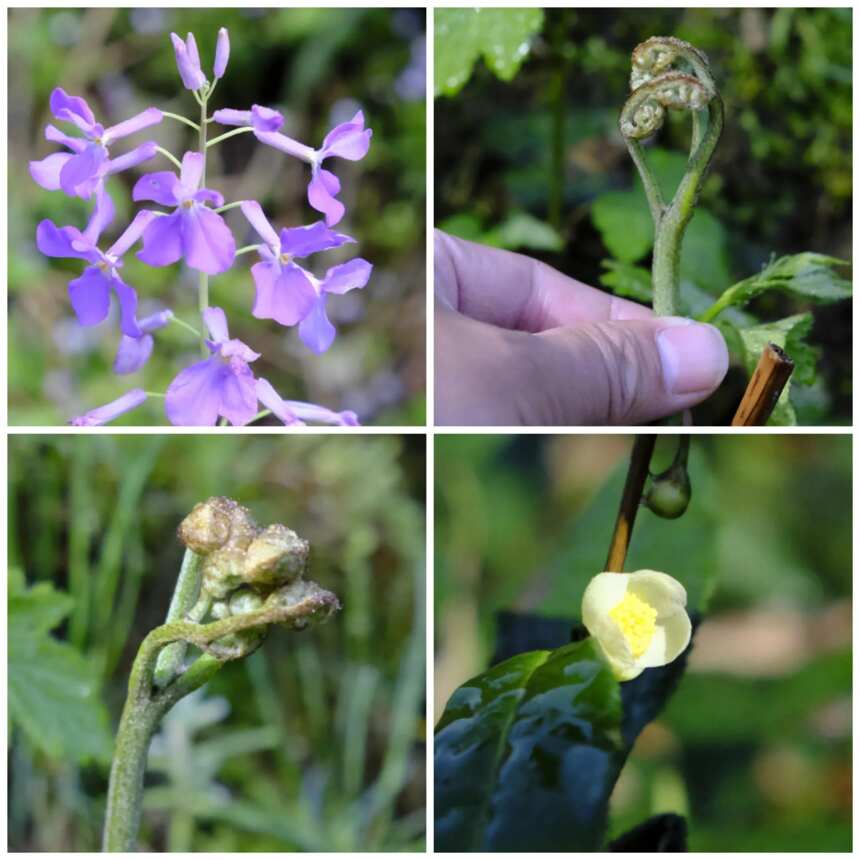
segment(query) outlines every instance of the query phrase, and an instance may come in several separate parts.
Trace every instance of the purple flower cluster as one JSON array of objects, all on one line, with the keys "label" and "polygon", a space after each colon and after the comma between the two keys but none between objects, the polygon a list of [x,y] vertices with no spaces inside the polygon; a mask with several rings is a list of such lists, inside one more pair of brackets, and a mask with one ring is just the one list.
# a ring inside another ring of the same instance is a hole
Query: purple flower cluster
[{"label": "purple flower cluster", "polygon": [[[124,256],[140,241],[136,257],[151,267],[169,266],[181,262],[200,273],[200,326],[210,336],[200,338],[205,358],[180,370],[163,395],[133,388],[110,403],[71,420],[77,426],[103,425],[156,396],[163,396],[167,418],[174,425],[214,426],[219,420],[240,427],[270,412],[287,426],[314,423],[357,425],[356,414],[281,398],[269,381],[255,375],[250,365],[261,356],[239,339],[230,339],[225,311],[208,305],[208,278],[230,270],[239,255],[255,249],[261,259],[250,268],[256,291],[252,316],[297,328],[300,341],[317,355],[332,346],[336,332],[326,313],[327,299],[367,285],[373,266],[361,257],[330,267],[319,277],[297,262],[356,241],[332,229],[345,215],[338,178],[322,164],[332,158],[360,161],[368,152],[372,131],[365,128],[363,112],[330,130],[317,150],[281,134],[284,117],[272,108],[255,105],[249,110],[222,109],[207,117],[207,102],[227,67],[231,45],[225,27],[218,34],[211,83],[203,71],[195,38],[171,35],[178,71],[184,87],[192,92],[201,109],[200,124],[152,107],[117,125],[103,128],[84,99],[55,88],[49,104],[55,120],[73,125],[80,135],[68,135],[49,123],[44,136],[68,149],[29,163],[32,178],[44,188],[95,202],[86,227],[58,226],[47,218],[37,226],[36,245],[45,256],[83,260],[86,268],[67,285],[71,306],[81,326],[96,326],[109,316],[112,295],[118,305],[120,337],[113,369],[117,375],[141,371],[154,349],[153,333],[173,321],[194,332],[196,328],[165,308],[138,320],[138,291],[121,277]],[[273,226],[257,200],[242,200],[227,204],[219,191],[206,187],[206,148],[206,127],[211,122],[236,127],[222,138],[249,131],[261,142],[311,165],[306,200],[325,219],[303,226]],[[168,210],[141,209],[107,250],[100,250],[100,238],[114,220],[115,208],[104,186],[107,178],[162,154],[179,169],[149,173],[137,180],[132,193],[134,203],[151,202]],[[180,161],[151,140],[117,157],[109,151],[115,142],[164,121],[171,117],[195,128],[200,135],[196,150],[187,151]],[[261,242],[239,250],[221,211],[238,206]]]}]

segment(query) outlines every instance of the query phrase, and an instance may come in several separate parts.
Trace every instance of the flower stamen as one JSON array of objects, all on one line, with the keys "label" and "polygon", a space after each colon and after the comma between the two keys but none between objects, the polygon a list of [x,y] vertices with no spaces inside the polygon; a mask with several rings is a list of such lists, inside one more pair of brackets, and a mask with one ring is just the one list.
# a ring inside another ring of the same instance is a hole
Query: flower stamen
[{"label": "flower stamen", "polygon": [[649,646],[656,630],[657,611],[648,603],[627,590],[622,600],[607,613],[618,625],[626,639],[634,658],[637,659],[643,655]]}]

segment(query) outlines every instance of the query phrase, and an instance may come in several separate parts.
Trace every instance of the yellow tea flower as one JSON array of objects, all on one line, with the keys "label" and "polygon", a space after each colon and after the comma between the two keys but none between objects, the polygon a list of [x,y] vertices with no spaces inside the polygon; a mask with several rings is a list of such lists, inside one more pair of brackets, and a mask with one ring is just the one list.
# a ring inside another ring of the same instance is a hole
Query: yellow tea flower
[{"label": "yellow tea flower", "polygon": [[622,681],[636,678],[644,669],[668,664],[686,648],[691,636],[691,623],[686,611],[686,591],[678,581],[663,572],[643,570],[628,574],[604,572],[594,577],[584,592],[582,607],[583,623],[595,640],[617,678]]}]

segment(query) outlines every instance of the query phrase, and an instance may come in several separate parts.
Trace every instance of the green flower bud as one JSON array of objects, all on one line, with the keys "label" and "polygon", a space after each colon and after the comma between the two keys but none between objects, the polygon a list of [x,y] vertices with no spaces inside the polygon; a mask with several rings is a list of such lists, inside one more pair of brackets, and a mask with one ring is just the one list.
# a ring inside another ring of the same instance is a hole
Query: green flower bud
[{"label": "green flower bud", "polygon": [[231,613],[228,602],[219,600],[213,603],[211,609],[211,614],[214,619],[221,620],[229,617]]},{"label": "green flower bud", "polygon": [[243,576],[245,556],[244,550],[229,545],[215,551],[204,557],[202,568],[202,589],[216,600],[223,600],[243,584]]},{"label": "green flower bud", "polygon": [[257,587],[270,588],[286,584],[302,576],[306,570],[309,552],[309,543],[287,527],[276,523],[265,528],[257,535],[247,548],[244,574],[246,582]]},{"label": "green flower bud", "polygon": [[245,549],[257,534],[257,528],[248,510],[232,500],[224,497],[212,497],[205,502],[197,504],[180,525],[178,532],[180,540],[190,549],[200,555],[207,555],[229,544]]},{"label": "green flower bud", "polygon": [[686,510],[691,498],[691,486],[685,463],[676,463],[667,470],[654,478],[643,501],[649,509],[662,518],[673,519],[680,517]]},{"label": "green flower bud", "polygon": [[261,596],[250,588],[245,587],[237,590],[230,596],[229,603],[229,614],[234,616],[237,615],[243,615],[261,608],[263,604],[263,600]]},{"label": "green flower bud", "polygon": [[248,656],[258,649],[265,639],[267,634],[267,627],[257,627],[227,635],[210,644],[206,649],[211,654],[221,660],[234,660]]}]

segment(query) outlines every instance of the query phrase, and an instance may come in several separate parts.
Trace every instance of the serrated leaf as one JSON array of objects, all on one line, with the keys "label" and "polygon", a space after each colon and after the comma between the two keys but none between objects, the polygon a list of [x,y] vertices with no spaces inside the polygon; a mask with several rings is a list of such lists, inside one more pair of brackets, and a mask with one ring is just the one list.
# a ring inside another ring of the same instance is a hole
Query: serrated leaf
[{"label": "serrated leaf", "polygon": [[808,313],[795,315],[778,321],[737,330],[743,347],[743,359],[746,370],[751,375],[757,365],[762,352],[768,343],[773,343],[783,349],[795,363],[795,370],[785,387],[767,424],[777,426],[792,426],[797,423],[795,413],[790,401],[790,390],[793,377],[799,383],[807,384],[814,379],[818,358],[818,351],[804,340],[812,327],[812,315]]},{"label": "serrated leaf", "polygon": [[483,8],[473,9],[444,8],[435,11],[435,95],[455,95],[467,82],[477,59],[482,56],[489,69],[502,80],[508,81],[512,79],[529,52],[531,39],[543,26],[543,12],[539,9]]},{"label": "serrated leaf", "polygon": [[55,759],[63,758],[82,763],[93,760],[109,762],[112,746],[107,710],[98,697],[99,677],[79,652],[69,645],[53,638],[49,632],[71,612],[73,600],[44,583],[29,589],[14,586],[9,595],[8,684],[9,713],[13,724],[21,729],[35,747]]},{"label": "serrated leaf", "polygon": [[591,639],[550,651],[539,651],[518,655],[461,686],[451,698],[438,725],[435,740],[435,773],[436,849],[440,851],[470,850],[493,851],[557,851],[594,850],[602,844],[608,799],[624,760],[619,685],[595,651]]},{"label": "serrated leaf", "polygon": [[851,297],[851,283],[838,274],[838,269],[849,264],[844,260],[810,252],[799,254],[782,257],[772,261],[759,273],[729,287],[702,317],[705,321],[709,321],[727,308],[742,306],[768,290],[781,289],[810,300],[821,302],[831,302]]}]

